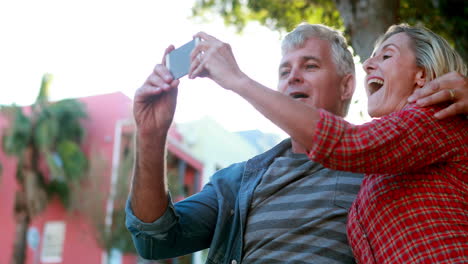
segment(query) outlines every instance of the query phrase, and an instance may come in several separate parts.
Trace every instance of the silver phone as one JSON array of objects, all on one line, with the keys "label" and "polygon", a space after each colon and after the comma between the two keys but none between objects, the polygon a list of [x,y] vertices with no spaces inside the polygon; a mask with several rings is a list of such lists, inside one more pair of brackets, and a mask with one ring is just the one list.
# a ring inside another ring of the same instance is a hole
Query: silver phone
[{"label": "silver phone", "polygon": [[169,70],[175,79],[178,79],[188,74],[190,67],[190,54],[200,40],[199,38],[196,38],[191,41],[172,51],[166,56],[166,66]]}]

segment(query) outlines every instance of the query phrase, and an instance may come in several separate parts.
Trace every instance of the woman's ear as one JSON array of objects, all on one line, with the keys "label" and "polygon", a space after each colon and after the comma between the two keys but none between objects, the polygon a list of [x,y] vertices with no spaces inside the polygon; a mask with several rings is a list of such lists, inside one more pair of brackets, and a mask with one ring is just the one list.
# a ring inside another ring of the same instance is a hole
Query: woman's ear
[{"label": "woman's ear", "polygon": [[425,85],[426,81],[426,74],[425,69],[421,68],[419,68],[415,76],[416,89],[417,88],[421,88]]},{"label": "woman's ear", "polygon": [[345,100],[349,100],[352,98],[355,88],[355,78],[353,74],[347,74],[342,78],[341,83],[341,88],[340,86],[341,92],[341,99],[345,101]]}]

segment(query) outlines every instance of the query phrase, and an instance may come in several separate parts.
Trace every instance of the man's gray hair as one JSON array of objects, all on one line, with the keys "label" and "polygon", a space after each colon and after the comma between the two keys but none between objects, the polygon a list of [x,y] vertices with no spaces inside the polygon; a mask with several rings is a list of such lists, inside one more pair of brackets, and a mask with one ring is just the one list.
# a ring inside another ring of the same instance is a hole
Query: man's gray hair
[{"label": "man's gray hair", "polygon": [[355,75],[355,67],[352,54],[348,49],[347,40],[343,37],[342,33],[330,27],[320,24],[301,24],[295,28],[292,32],[288,33],[282,42],[282,55],[284,56],[288,51],[302,47],[309,38],[316,38],[328,41],[331,45],[331,49],[332,57],[339,75],[343,76],[347,74],[351,74]]}]

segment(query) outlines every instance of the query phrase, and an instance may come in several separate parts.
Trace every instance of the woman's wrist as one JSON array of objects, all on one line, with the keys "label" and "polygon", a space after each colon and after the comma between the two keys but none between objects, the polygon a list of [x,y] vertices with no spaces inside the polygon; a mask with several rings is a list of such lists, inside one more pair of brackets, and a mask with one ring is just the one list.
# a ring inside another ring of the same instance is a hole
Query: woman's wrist
[{"label": "woman's wrist", "polygon": [[261,86],[261,85],[252,79],[247,76],[248,75],[243,74],[243,75],[237,78],[236,79],[230,87],[228,87],[228,90],[230,90],[245,98],[245,96],[247,96],[249,92],[255,92],[256,87],[254,86]]}]

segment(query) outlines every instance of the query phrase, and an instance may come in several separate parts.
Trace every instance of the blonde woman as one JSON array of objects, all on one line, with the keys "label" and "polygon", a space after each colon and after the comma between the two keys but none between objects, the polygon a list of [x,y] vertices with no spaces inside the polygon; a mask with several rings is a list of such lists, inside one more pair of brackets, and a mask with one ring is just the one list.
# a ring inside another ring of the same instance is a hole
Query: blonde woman
[{"label": "blonde woman", "polygon": [[[460,56],[448,44],[443,38],[424,28],[397,25],[391,27],[377,44],[373,56],[364,63],[366,74],[366,88],[369,99],[369,115],[380,119],[359,126],[353,125],[328,112],[302,102],[315,96],[301,90],[304,80],[320,74],[324,71],[320,60],[309,55],[306,69],[301,64],[281,63],[279,86],[282,94],[265,87],[246,76],[237,66],[229,49],[220,49],[220,41],[204,33],[195,35],[204,39],[192,55],[203,52],[204,56],[192,63],[191,77],[207,76],[225,88],[234,91],[246,99],[268,118],[281,127],[308,152],[311,159],[331,169],[365,173],[361,189],[350,211],[347,229],[349,242],[358,263],[466,263],[468,255],[468,121],[463,114],[440,120],[433,116],[448,105],[444,104],[425,108],[409,103],[411,94],[433,79],[450,72],[456,72],[466,76],[467,68]],[[444,93],[454,100],[458,97],[454,90],[446,89]],[[289,90],[302,96],[290,96]]]}]

